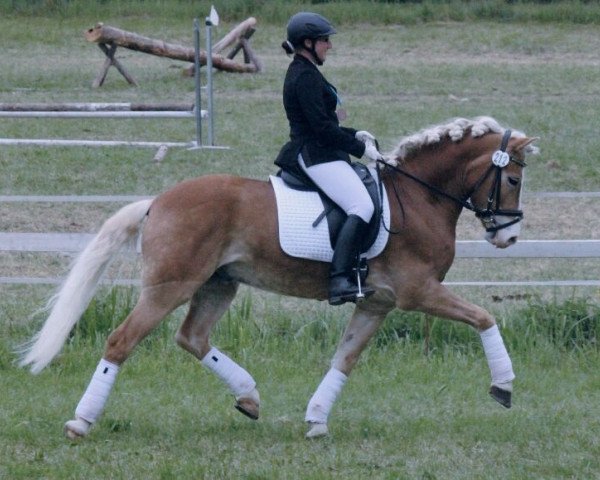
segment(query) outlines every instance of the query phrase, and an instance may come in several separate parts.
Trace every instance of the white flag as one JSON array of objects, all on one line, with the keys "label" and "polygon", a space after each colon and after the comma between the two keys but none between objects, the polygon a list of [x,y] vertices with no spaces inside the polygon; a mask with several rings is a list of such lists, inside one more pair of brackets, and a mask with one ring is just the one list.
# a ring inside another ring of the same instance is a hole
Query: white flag
[{"label": "white flag", "polygon": [[209,17],[209,19],[212,25],[217,26],[218,26],[219,22],[219,16],[214,6],[215,5],[212,5]]}]

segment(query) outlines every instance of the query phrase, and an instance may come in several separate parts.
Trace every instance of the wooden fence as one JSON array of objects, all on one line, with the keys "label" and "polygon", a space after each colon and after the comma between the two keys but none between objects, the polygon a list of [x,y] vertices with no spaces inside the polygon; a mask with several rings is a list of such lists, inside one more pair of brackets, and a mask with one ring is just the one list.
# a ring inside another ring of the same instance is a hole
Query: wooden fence
[{"label": "wooden fence", "polygon": [[[456,246],[456,258],[479,258],[498,259],[517,258],[548,259],[571,258],[600,258],[600,240],[522,240],[507,249],[498,249],[484,241],[457,241]],[[60,253],[75,254],[83,249],[95,234],[71,233],[22,233],[0,232],[0,252],[19,252]],[[600,280],[586,280],[571,279],[567,280],[529,281],[511,281],[507,282],[491,281],[460,281],[448,282],[446,284],[464,286],[600,286]],[[0,284],[32,284],[41,283],[56,284],[62,280],[55,278],[13,277],[0,277]],[[136,284],[136,280],[117,280],[110,283],[123,284]]]},{"label": "wooden fence", "polygon": [[[489,259],[600,259],[600,240],[592,239],[578,240],[520,240],[514,245],[506,249],[497,249],[485,241],[456,241],[456,257],[466,259],[484,258]],[[83,249],[95,234],[73,233],[57,233],[53,232],[37,233],[0,232],[0,252],[27,253],[50,253],[75,255]],[[56,202],[75,203],[126,203],[152,197],[148,196],[116,195],[90,195],[86,196],[64,195],[52,196],[40,195],[0,196],[0,203]],[[466,286],[519,286],[600,287],[600,278],[595,280],[583,279],[518,281],[459,281],[445,282],[449,285]],[[524,196],[543,198],[600,198],[600,192],[529,192]],[[56,284],[62,282],[61,278],[15,277],[0,277],[0,284]],[[119,285],[136,285],[140,281],[131,279],[112,279],[109,283]]]},{"label": "wooden fence", "polygon": [[[177,103],[161,104],[103,103],[65,103],[43,104],[16,104],[0,103],[0,118],[39,118],[79,119],[83,118],[114,119],[195,119],[199,122],[198,116],[202,118],[208,117],[208,112],[203,110],[197,113],[193,104],[181,104]],[[0,138],[0,146],[76,146],[109,147],[121,146],[134,147],[146,147],[160,149],[155,156],[155,161],[160,161],[166,153],[167,148],[175,147],[192,148],[198,143],[192,140],[187,142],[167,141],[106,140],[78,139],[62,139]]]}]

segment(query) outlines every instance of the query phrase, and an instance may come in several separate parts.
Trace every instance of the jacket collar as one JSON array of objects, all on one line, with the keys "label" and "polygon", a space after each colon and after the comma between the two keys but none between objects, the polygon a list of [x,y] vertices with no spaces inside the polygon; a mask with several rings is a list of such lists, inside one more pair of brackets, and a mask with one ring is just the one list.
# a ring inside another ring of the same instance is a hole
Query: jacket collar
[{"label": "jacket collar", "polygon": [[294,60],[300,62],[302,62],[313,67],[314,68],[318,71],[319,71],[318,67],[310,60],[302,55],[296,53],[294,56]]}]

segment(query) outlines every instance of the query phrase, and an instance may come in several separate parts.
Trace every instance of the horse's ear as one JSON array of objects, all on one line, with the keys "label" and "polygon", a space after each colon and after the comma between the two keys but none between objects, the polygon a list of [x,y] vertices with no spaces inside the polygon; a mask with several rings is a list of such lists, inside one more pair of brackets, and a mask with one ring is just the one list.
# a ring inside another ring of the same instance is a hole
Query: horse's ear
[{"label": "horse's ear", "polygon": [[[512,152],[522,152],[527,153],[526,147],[530,146],[534,142],[540,139],[540,137],[524,137],[515,139],[515,142],[512,147]],[[536,147],[529,147],[529,153],[538,151]]]}]

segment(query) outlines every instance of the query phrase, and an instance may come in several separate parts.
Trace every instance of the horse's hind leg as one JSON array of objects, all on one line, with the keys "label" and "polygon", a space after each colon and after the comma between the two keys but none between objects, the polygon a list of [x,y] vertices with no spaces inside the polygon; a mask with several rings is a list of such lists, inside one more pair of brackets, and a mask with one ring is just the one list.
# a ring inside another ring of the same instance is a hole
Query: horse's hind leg
[{"label": "horse's hind leg", "polygon": [[162,319],[179,305],[188,300],[190,295],[186,297],[183,293],[187,289],[178,283],[174,282],[157,286],[144,288],[136,305],[125,321],[110,335],[107,341],[105,351],[89,384],[75,411],[75,419],[65,423],[65,434],[72,439],[85,436],[101,414],[112,388],[120,366],[128,357],[132,351],[158,324]]},{"label": "horse's hind leg", "polygon": [[235,408],[252,419],[257,419],[259,415],[259,395],[256,389],[256,383],[250,374],[231,359],[209,343],[209,337],[213,326],[222,316],[230,305],[238,289],[238,283],[217,273],[193,295],[188,314],[177,334],[176,341],[180,346],[200,360],[202,364],[212,371],[225,383],[236,398]]}]

